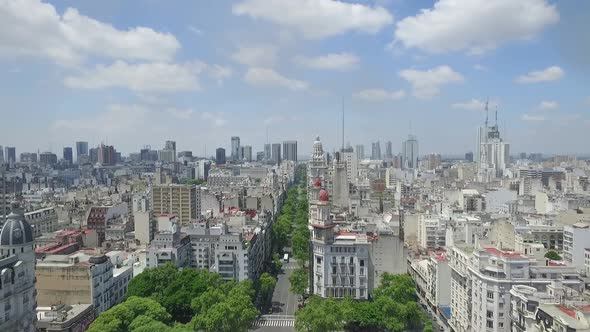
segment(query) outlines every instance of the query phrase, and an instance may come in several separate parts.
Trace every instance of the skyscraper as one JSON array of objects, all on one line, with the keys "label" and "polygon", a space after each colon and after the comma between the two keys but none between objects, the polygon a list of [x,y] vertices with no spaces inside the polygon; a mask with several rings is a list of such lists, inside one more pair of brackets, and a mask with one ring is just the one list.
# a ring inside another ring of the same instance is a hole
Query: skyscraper
[{"label": "skyscraper", "polygon": [[248,145],[241,147],[242,153],[242,160],[249,162],[253,161],[252,160],[252,146]]},{"label": "skyscraper", "polygon": [[387,141],[385,145],[386,149],[385,155],[385,159],[390,160],[393,158],[392,146],[392,142],[391,141]]},{"label": "skyscraper", "polygon": [[371,159],[374,160],[381,160],[381,152],[380,143],[378,140],[377,142],[373,142],[372,144]]},{"label": "skyscraper", "polygon": [[403,164],[404,168],[409,169],[416,169],[418,166],[418,158],[419,154],[418,145],[418,141],[415,136],[410,134],[407,140],[403,141],[402,146],[402,152]]},{"label": "skyscraper", "polygon": [[104,166],[110,166],[115,165],[117,161],[116,152],[114,146],[101,144],[98,148],[97,162],[101,165]]},{"label": "skyscraper", "polygon": [[73,164],[73,152],[72,147],[64,147],[63,150],[63,158],[69,165]]},{"label": "skyscraper", "polygon": [[0,163],[3,163],[4,161],[4,151],[3,146],[0,145]]},{"label": "skyscraper", "polygon": [[226,152],[224,148],[217,148],[216,151],[216,164],[219,165],[224,165],[226,162]]},{"label": "skyscraper", "polygon": [[281,161],[282,161],[281,154],[281,144],[279,143],[273,143],[272,146],[272,160],[273,164],[280,165]]},{"label": "skyscraper", "polygon": [[271,146],[271,144],[267,144],[269,143],[265,144],[264,145],[264,158],[266,161],[270,161],[272,157]]},{"label": "skyscraper", "polygon": [[283,156],[284,160],[288,160],[292,161],[297,162],[297,141],[291,140],[289,141],[284,141],[283,144]]},{"label": "skyscraper", "polygon": [[236,136],[232,136],[234,137],[231,137],[231,159],[234,161],[236,161],[240,159],[239,157],[240,153],[240,137]]},{"label": "skyscraper", "polygon": [[497,119],[497,110],[496,113],[496,121],[495,125],[491,126],[488,125],[488,118],[487,114],[488,110],[486,103],[486,120],[484,126],[481,126],[478,130],[477,152],[475,156],[476,157],[478,173],[478,180],[482,182],[488,182],[494,178],[503,176],[503,173],[506,168],[509,158],[509,144],[503,141],[500,135]]},{"label": "skyscraper", "polygon": [[176,141],[166,141],[165,144],[165,149],[169,150],[173,150],[174,159],[176,159],[177,156],[176,151]]},{"label": "skyscraper", "polygon": [[88,156],[89,154],[88,146],[88,142],[83,141],[79,141],[77,142],[76,143],[76,154],[77,162],[79,162],[81,156]]},{"label": "skyscraper", "polygon": [[468,162],[473,162],[474,158],[474,156],[473,152],[467,152],[465,155],[465,160]]},{"label": "skyscraper", "polygon": [[14,147],[7,147],[9,146],[5,147],[5,162],[9,164],[15,164],[16,162],[16,148]]},{"label": "skyscraper", "polygon": [[365,146],[361,144],[355,146],[357,160],[361,160],[365,159]]}]

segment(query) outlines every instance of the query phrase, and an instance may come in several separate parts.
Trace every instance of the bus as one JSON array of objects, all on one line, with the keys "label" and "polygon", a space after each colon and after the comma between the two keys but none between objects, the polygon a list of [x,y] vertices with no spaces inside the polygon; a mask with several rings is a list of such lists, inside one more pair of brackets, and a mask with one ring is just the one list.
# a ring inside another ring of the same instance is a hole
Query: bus
[{"label": "bus", "polygon": [[288,263],[289,261],[289,254],[287,253],[285,253],[283,259],[285,263]]}]

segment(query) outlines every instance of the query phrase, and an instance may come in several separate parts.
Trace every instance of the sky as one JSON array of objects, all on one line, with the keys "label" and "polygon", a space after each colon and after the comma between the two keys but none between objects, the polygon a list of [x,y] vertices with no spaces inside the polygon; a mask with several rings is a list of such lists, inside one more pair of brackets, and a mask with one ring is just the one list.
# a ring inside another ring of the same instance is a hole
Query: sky
[{"label": "sky", "polygon": [[402,140],[411,133],[418,137],[421,153],[461,154],[475,149],[477,128],[485,121],[484,103],[489,100],[490,122],[498,109],[498,122],[503,138],[511,144],[511,152],[589,153],[590,129],[590,1],[508,0],[377,0],[373,1],[293,0],[186,1],[166,0],[74,0],[68,1],[0,0],[0,145],[15,146],[19,152],[50,151],[60,154],[64,146],[73,146],[76,140],[88,141],[92,147],[104,141],[126,155],[148,145],[155,149],[163,148],[165,140],[177,140],[177,150],[192,150],[196,155],[211,156],[217,147],[230,148],[230,136],[240,136],[242,145],[253,145],[253,152],[262,151],[264,142],[299,141],[299,154],[310,154],[314,138],[318,135],[329,152],[342,146],[342,108],[344,112],[344,143],[364,144],[367,152],[372,141],[393,141],[394,152],[400,152]]}]

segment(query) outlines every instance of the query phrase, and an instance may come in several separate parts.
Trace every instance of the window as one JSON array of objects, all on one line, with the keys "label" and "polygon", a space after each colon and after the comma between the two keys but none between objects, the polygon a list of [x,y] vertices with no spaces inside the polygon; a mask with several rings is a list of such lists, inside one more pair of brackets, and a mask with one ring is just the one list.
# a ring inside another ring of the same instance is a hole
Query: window
[{"label": "window", "polygon": [[336,270],[336,266],[333,266],[332,269],[332,274],[336,274],[337,273]]},{"label": "window", "polygon": [[321,257],[316,257],[316,262],[317,264],[321,264]]},{"label": "window", "polygon": [[364,275],[364,269],[362,266],[360,269],[360,275]]},{"label": "window", "polygon": [[355,258],[351,257],[349,259],[349,264],[354,264],[354,259]]},{"label": "window", "polygon": [[491,291],[487,291],[487,297],[488,299],[492,299],[493,301],[494,297],[494,293]]},{"label": "window", "polygon": [[486,314],[486,317],[490,319],[493,318],[493,311],[489,311],[489,309]]},{"label": "window", "polygon": [[365,290],[364,289],[360,289],[359,291],[359,295],[360,297],[364,297]]},{"label": "window", "polygon": [[366,266],[364,264],[364,260],[360,260],[360,266],[362,267]]},{"label": "window", "polygon": [[486,323],[486,327],[489,328],[493,328],[494,326],[493,321],[487,321]]}]

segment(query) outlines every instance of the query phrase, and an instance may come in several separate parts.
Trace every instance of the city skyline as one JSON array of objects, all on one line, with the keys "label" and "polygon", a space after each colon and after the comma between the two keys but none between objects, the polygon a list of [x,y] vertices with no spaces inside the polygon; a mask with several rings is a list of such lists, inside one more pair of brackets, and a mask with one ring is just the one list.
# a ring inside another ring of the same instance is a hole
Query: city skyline
[{"label": "city skyline", "polygon": [[[156,2],[142,3],[142,11],[136,11],[136,4],[105,1],[99,5],[88,2],[26,0],[14,5],[0,4],[0,40],[0,62],[5,69],[0,78],[4,121],[25,125],[36,135],[19,135],[18,126],[5,127],[0,134],[0,145],[17,147],[17,152],[51,151],[60,155],[63,148],[83,139],[93,147],[101,142],[114,145],[125,154],[137,151],[146,144],[158,149],[167,138],[179,142],[179,151],[190,150],[199,155],[213,155],[216,147],[228,147],[229,137],[238,136],[255,151],[262,151],[263,144],[292,139],[300,143],[299,155],[310,155],[314,137],[320,134],[328,152],[342,147],[341,119],[342,105],[345,111],[345,144],[393,141],[393,153],[400,152],[402,139],[412,133],[420,139],[421,151],[460,155],[475,150],[476,129],[484,122],[483,104],[489,98],[492,111],[498,104],[500,130],[515,152],[588,153],[584,143],[590,138],[590,93],[585,88],[588,84],[590,43],[571,37],[589,25],[579,13],[588,12],[590,3],[579,1],[557,3],[543,0],[497,1],[484,7],[480,1],[460,1],[453,5],[447,0],[433,2],[394,1],[342,2],[323,0],[319,10],[311,2],[300,6],[289,19],[279,15],[294,3],[282,0],[270,5],[258,0],[216,2],[207,6],[180,0],[173,6]],[[447,24],[447,29],[425,29],[436,24]],[[32,20],[25,19],[28,12],[39,14]],[[450,19],[458,13],[471,19]],[[495,22],[502,22],[503,29],[495,29]],[[506,18],[505,11],[516,13]]]}]

